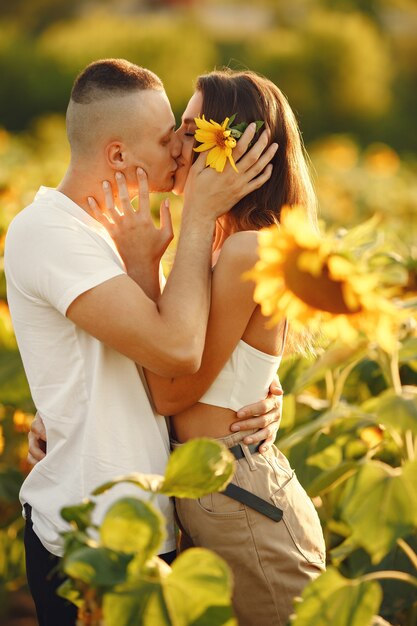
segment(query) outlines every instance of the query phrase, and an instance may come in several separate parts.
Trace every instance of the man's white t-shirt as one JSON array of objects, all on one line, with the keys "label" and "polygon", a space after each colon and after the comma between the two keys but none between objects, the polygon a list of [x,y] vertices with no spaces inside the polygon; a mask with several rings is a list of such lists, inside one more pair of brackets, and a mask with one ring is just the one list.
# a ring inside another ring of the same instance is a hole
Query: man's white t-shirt
[{"label": "man's white t-shirt", "polygon": [[[59,515],[62,507],[79,503],[101,484],[120,475],[133,472],[163,474],[169,454],[169,440],[165,418],[155,413],[147,394],[143,373],[133,361],[105,345],[73,324],[65,315],[69,305],[82,293],[110,279],[126,273],[123,264],[111,239],[103,227],[80,207],[57,190],[41,187],[33,203],[16,216],[11,224],[6,237],[5,264],[8,300],[17,340],[34,402],[45,424],[47,435],[47,453],[45,458],[34,467],[24,482],[20,494],[21,502],[31,504],[34,530],[47,550],[58,556],[62,555],[61,532],[69,528]],[[125,495],[148,498],[148,494],[133,485],[119,485],[97,498],[94,521],[98,523],[111,503]],[[167,539],[159,552],[168,552],[175,548],[172,503],[165,496],[158,496],[156,504],[167,520]]]}]

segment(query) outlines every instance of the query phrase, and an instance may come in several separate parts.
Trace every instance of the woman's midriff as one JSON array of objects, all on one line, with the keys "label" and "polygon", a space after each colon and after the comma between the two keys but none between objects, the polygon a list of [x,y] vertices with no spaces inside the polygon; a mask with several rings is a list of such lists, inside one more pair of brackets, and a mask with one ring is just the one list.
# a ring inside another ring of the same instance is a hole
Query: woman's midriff
[{"label": "woman's midriff", "polygon": [[172,430],[176,440],[182,443],[190,439],[198,437],[214,437],[212,438],[224,437],[231,434],[230,426],[236,419],[236,412],[232,410],[201,403],[198,403],[176,415],[171,417]]}]

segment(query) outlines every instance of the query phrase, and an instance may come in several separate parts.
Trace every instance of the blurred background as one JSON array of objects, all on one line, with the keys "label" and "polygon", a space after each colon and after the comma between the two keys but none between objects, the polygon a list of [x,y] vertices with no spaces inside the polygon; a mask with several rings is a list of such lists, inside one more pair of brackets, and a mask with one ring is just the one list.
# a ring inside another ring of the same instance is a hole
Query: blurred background
[{"label": "blurred background", "polygon": [[[249,68],[266,75],[286,94],[299,122],[312,165],[322,218],[330,225],[349,227],[377,212],[381,217],[381,224],[396,231],[403,240],[415,245],[417,230],[417,102],[417,4],[412,0],[162,0],[16,0],[0,4],[0,232],[1,254],[7,227],[14,215],[30,201],[40,184],[56,186],[69,160],[63,119],[71,87],[76,74],[88,63],[101,57],[124,57],[157,73],[163,80],[178,122],[193,89],[196,75],[226,65],[236,69]],[[30,603],[22,592],[24,581],[20,510],[16,500],[21,481],[26,471],[26,433],[34,410],[20,362],[7,309],[4,278],[1,271],[0,284],[0,624],[27,626],[33,624]],[[179,210],[179,201],[173,197],[174,213]]]}]

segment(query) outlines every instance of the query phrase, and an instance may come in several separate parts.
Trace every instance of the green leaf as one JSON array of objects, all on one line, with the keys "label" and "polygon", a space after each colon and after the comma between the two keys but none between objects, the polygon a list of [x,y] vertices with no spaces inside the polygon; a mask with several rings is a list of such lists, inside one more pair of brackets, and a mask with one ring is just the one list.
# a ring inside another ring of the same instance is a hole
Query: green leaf
[{"label": "green leaf", "polygon": [[124,498],[115,502],[108,510],[101,525],[100,534],[102,545],[109,549],[132,554],[137,554],[144,562],[157,553],[165,537],[165,521],[161,513],[149,503],[133,498]]},{"label": "green leaf", "polygon": [[78,530],[83,531],[91,525],[91,514],[95,507],[95,503],[90,500],[86,500],[79,505],[66,507],[61,509],[61,517],[66,521],[71,524],[76,526]]},{"label": "green leaf", "polygon": [[348,538],[357,545],[363,547],[370,555],[373,563],[377,563],[393,548],[397,539],[411,534],[417,526],[417,482],[415,478],[417,474],[417,462],[408,463],[402,468],[393,468],[379,462],[368,462],[351,478],[347,482],[340,502],[341,512],[341,518],[351,527],[352,535]]},{"label": "green leaf", "polygon": [[296,404],[296,399],[294,395],[290,393],[285,393],[282,397],[282,418],[280,426],[281,429],[286,428],[290,429],[293,428],[295,421],[297,407]]},{"label": "green leaf", "polygon": [[9,404],[17,406],[25,410],[32,410],[33,404],[30,391],[19,352],[12,350],[0,350],[0,402],[5,405]]},{"label": "green leaf", "polygon": [[207,611],[213,607],[225,607],[225,612],[221,614],[223,620],[229,609],[227,626],[236,626],[236,621],[232,618],[231,607],[232,582],[230,570],[225,562],[219,556],[208,550],[201,548],[191,548],[183,553],[173,562],[172,573],[163,580],[163,591],[170,615],[175,616],[175,626],[187,626],[200,624],[199,620],[207,619]]},{"label": "green leaf", "polygon": [[[141,581],[133,589],[128,592],[122,591],[118,593],[105,593],[103,600],[103,613],[106,626],[136,626],[146,624],[144,615],[150,600],[159,587],[153,582]],[[170,621],[160,621],[157,626],[171,626]]]},{"label": "green leaf", "polygon": [[417,388],[408,387],[402,391],[401,395],[396,394],[393,389],[389,389],[375,398],[371,398],[362,405],[362,409],[366,412],[374,415],[377,422],[401,432],[404,432],[408,430],[412,431],[414,435],[417,435]]},{"label": "green leaf", "polygon": [[145,565],[140,572],[135,572],[134,579],[122,585],[114,592],[105,594],[103,605],[106,626],[139,626],[137,624],[165,626],[238,626],[232,615],[231,602],[231,575],[226,563],[219,557],[206,549],[193,548],[183,553],[174,561],[172,569],[159,559],[155,559]]},{"label": "green leaf", "polygon": [[94,495],[98,495],[102,494],[114,486],[121,483],[130,483],[135,485],[145,491],[153,493],[158,493],[164,480],[164,476],[138,473],[132,473],[127,475],[123,475],[105,483],[97,488],[91,493]]},{"label": "green leaf", "polygon": [[233,616],[232,608],[229,606],[210,606],[194,621],[192,622],[191,626],[233,626],[237,624],[236,620]]},{"label": "green leaf", "polygon": [[409,364],[415,367],[417,366],[417,337],[408,337],[402,344],[399,353],[399,362]]},{"label": "green leaf", "polygon": [[328,346],[321,356],[314,361],[311,366],[304,370],[298,378],[293,389],[294,394],[306,388],[323,379],[328,371],[333,371],[339,367],[345,367],[362,358],[367,354],[367,344],[364,343],[356,344],[352,347],[335,342]]},{"label": "green leaf", "polygon": [[368,416],[363,412],[359,412],[357,408],[353,406],[340,403],[339,405],[323,413],[317,418],[308,422],[299,428],[279,439],[279,445],[280,449],[287,449],[292,447],[304,440],[304,439],[309,438],[315,433],[325,427],[327,427],[343,418],[352,418],[363,419],[364,416]]},{"label": "green leaf", "polygon": [[19,492],[23,481],[23,474],[19,471],[13,468],[4,466],[0,468],[0,501],[8,503],[15,503],[18,499]]},{"label": "green leaf", "polygon": [[63,568],[66,574],[72,578],[79,580],[93,587],[110,587],[124,582],[126,578],[127,567],[132,558],[131,555],[123,554],[119,554],[103,547],[95,548],[86,547],[75,551],[65,558],[63,564]]},{"label": "green leaf", "polygon": [[194,439],[175,449],[169,459],[166,470],[164,482],[160,490],[164,495],[187,498],[198,498],[206,494],[223,490],[231,480],[235,470],[235,459],[225,446],[211,439],[201,438]]},{"label": "green leaf", "polygon": [[57,595],[69,601],[78,607],[82,606],[84,602],[84,598],[82,596],[80,592],[77,588],[74,581],[68,577],[63,584],[59,586],[57,590]]},{"label": "green leaf", "polygon": [[98,495],[103,493],[115,485],[124,482],[135,484],[143,490],[178,497],[197,498],[210,493],[223,490],[230,481],[235,470],[235,459],[226,447],[212,439],[204,438],[197,438],[186,443],[174,450],[169,459],[164,477],[157,475],[148,475],[135,473],[119,477],[100,486],[92,494]]},{"label": "green leaf", "polygon": [[342,449],[335,439],[323,433],[320,433],[315,448],[308,457],[306,462],[309,465],[317,467],[323,470],[337,466],[339,466],[342,461]]},{"label": "green leaf", "polygon": [[[238,140],[242,135],[250,123],[247,122],[242,122],[232,127],[231,125],[233,121],[236,116],[236,113],[230,118],[228,127],[231,132],[231,136]],[[264,125],[264,121],[257,120],[255,123],[256,124],[255,133],[259,131],[262,126]]]},{"label": "green leaf", "polygon": [[369,625],[374,615],[378,613],[382,598],[382,592],[378,583],[372,581],[362,582],[344,578],[334,567],[330,567],[322,575],[307,586],[302,595],[302,601],[296,604],[296,610],[291,622],[291,626],[362,626]]},{"label": "green leaf", "polygon": [[335,485],[339,484],[345,480],[350,476],[356,473],[358,467],[358,463],[354,461],[348,461],[342,463],[336,467],[335,467],[323,472],[310,483],[308,490],[310,497],[315,497],[319,495],[322,495],[332,489]]}]

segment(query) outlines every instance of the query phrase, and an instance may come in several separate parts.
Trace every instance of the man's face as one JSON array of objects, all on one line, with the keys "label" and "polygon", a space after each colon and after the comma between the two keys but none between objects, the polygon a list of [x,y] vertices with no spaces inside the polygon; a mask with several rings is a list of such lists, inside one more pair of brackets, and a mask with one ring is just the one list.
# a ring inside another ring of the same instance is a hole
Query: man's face
[{"label": "man's face", "polygon": [[193,147],[195,144],[194,134],[197,127],[193,118],[199,117],[201,113],[203,105],[203,97],[201,91],[196,91],[190,99],[182,116],[182,122],[176,133],[177,137],[180,141],[182,145],[181,154],[177,160],[178,166],[175,176],[175,182],[173,190],[175,194],[180,195],[183,193],[188,174],[193,161]]},{"label": "man's face", "polygon": [[125,174],[127,178],[129,187],[136,187],[137,183],[136,172],[136,167],[142,167],[147,174],[150,191],[166,192],[172,189],[174,182],[174,177],[177,166],[176,160],[181,152],[181,139],[175,135],[175,119],[168,99],[164,91],[146,90],[134,95],[137,100],[137,114],[132,114],[131,129],[124,141],[126,148],[126,166]]}]

